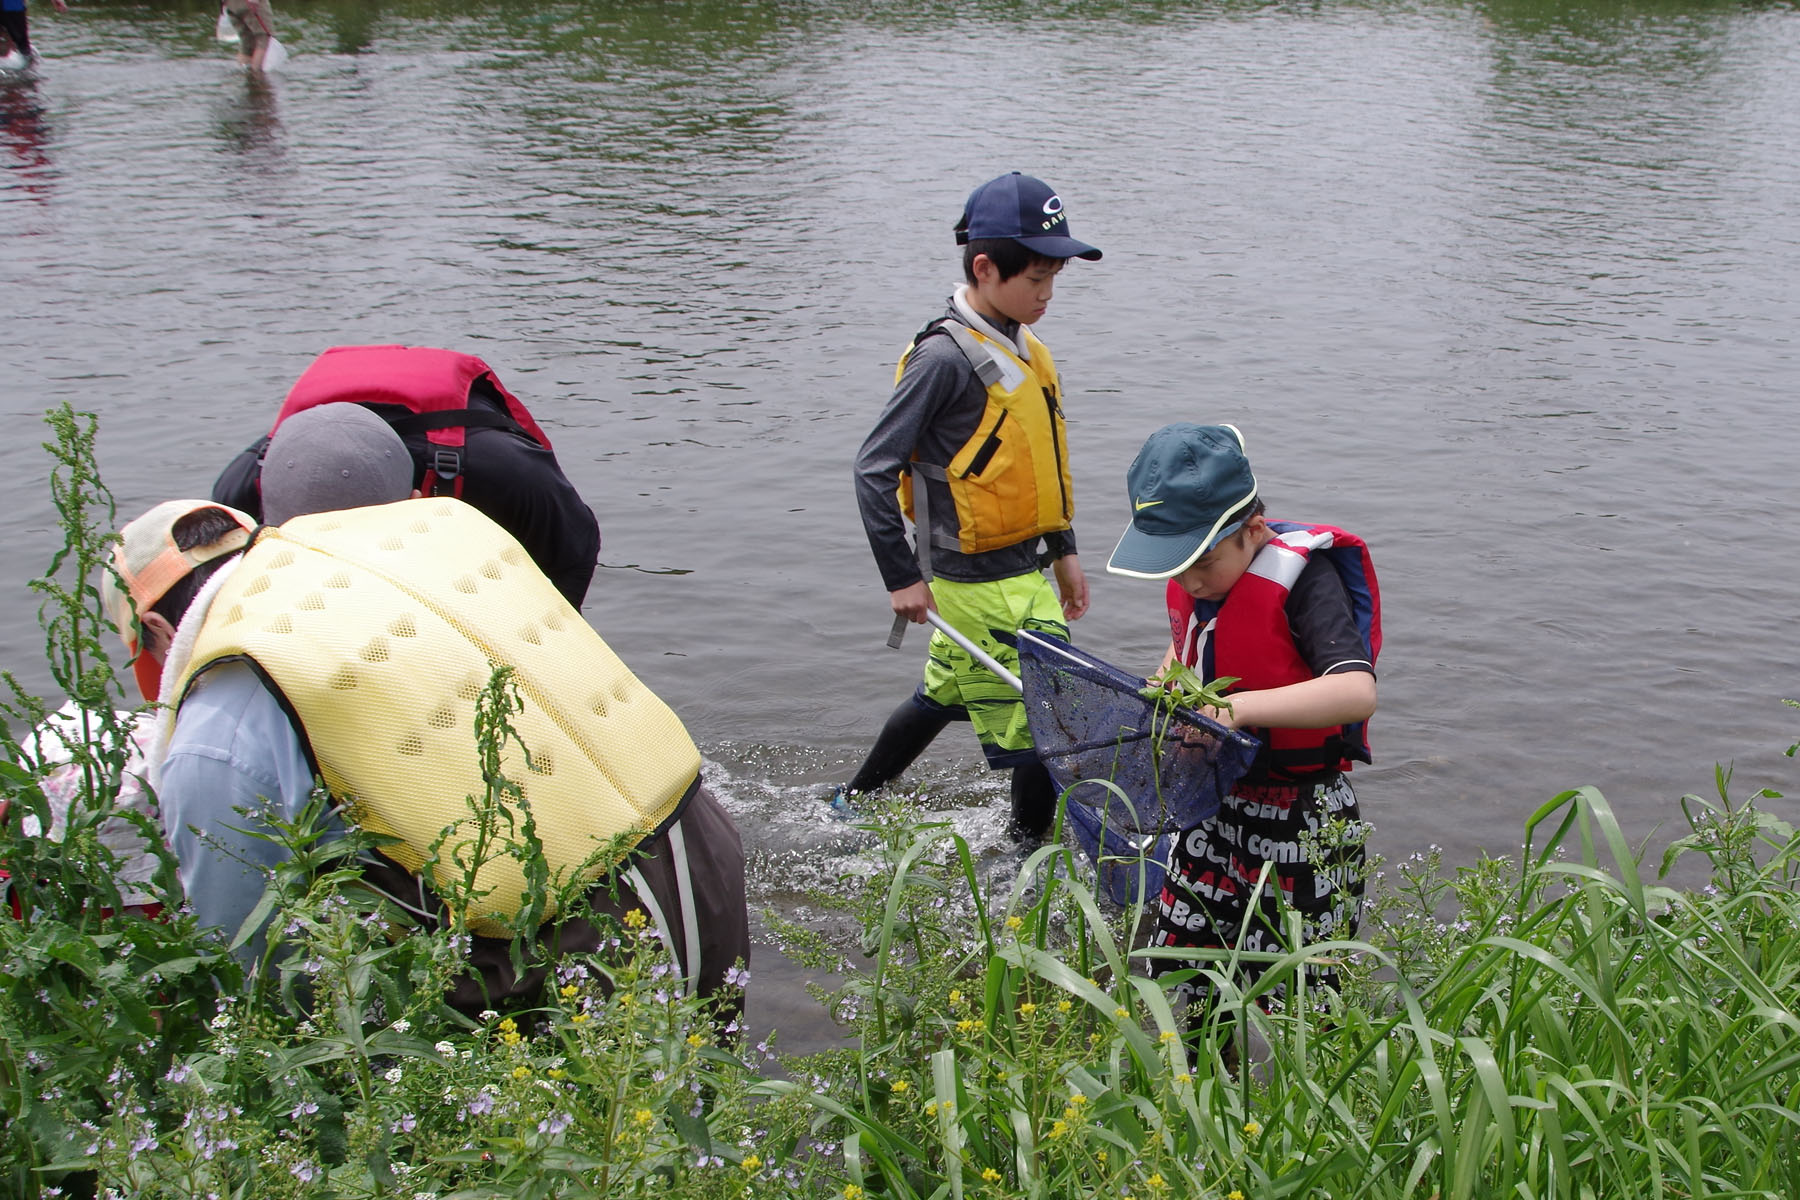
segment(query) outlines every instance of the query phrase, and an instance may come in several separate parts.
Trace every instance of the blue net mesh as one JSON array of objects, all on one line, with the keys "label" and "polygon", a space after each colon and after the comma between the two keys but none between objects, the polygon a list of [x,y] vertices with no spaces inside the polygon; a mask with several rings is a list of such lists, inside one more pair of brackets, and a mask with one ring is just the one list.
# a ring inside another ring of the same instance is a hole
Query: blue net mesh
[{"label": "blue net mesh", "polygon": [[[1017,640],[1024,697],[1035,748],[1061,790],[1075,788],[1069,797],[1095,809],[1105,829],[1120,835],[1155,835],[1193,826],[1215,814],[1224,795],[1250,765],[1260,743],[1190,709],[1167,709],[1141,694],[1147,682],[1055,638],[1020,629]],[[1118,791],[1095,782],[1110,781]]]},{"label": "blue net mesh", "polygon": [[1066,809],[1066,825],[1094,867],[1099,888],[1115,903],[1121,906],[1157,898],[1163,884],[1166,863],[1176,834],[1157,835],[1127,834],[1109,830],[1103,825],[1099,810],[1072,801]]}]

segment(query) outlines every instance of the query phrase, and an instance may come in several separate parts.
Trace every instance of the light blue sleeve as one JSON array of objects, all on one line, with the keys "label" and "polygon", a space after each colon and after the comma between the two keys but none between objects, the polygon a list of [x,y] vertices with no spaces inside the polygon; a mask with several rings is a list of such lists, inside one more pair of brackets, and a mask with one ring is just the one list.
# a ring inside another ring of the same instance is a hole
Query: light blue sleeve
[{"label": "light blue sleeve", "polygon": [[[164,765],[158,799],[184,890],[202,925],[220,928],[231,938],[260,901],[273,867],[287,855],[281,845],[252,835],[272,832],[263,815],[270,812],[289,822],[305,809],[314,783],[301,736],[271,692],[248,664],[227,662],[204,673],[180,705]],[[238,952],[247,964],[260,954],[261,934]]]}]

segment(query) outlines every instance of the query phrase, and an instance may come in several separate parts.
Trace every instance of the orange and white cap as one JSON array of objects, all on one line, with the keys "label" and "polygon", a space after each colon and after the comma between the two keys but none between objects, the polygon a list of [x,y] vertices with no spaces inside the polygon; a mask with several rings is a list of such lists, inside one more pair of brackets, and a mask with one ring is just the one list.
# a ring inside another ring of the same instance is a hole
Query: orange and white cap
[{"label": "orange and white cap", "polygon": [[[186,499],[162,502],[124,527],[112,558],[119,578],[108,575],[102,584],[107,613],[131,653],[138,655],[134,670],[146,699],[156,699],[162,664],[139,652],[139,619],[181,579],[202,564],[247,546],[257,522],[239,510],[207,500]],[[237,526],[213,542],[184,550],[176,543],[174,528],[184,517],[212,508],[230,517]]]}]

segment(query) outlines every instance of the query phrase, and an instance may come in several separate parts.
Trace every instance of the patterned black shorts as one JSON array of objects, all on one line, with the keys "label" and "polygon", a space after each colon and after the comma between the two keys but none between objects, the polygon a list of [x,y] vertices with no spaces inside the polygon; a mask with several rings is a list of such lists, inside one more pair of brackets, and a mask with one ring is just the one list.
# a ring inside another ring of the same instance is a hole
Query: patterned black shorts
[{"label": "patterned black shorts", "polygon": [[[1283,952],[1288,949],[1281,932],[1283,910],[1299,913],[1305,942],[1353,937],[1361,917],[1364,852],[1358,805],[1348,779],[1339,774],[1321,783],[1298,786],[1247,787],[1226,798],[1216,816],[1177,837],[1157,914],[1152,946],[1216,949],[1234,945],[1247,952]],[[1322,850],[1315,862],[1301,834],[1316,833],[1333,818],[1350,823],[1354,835]],[[1178,983],[1170,998],[1177,1010],[1207,1003],[1214,986],[1205,976]],[[1306,966],[1308,986],[1336,990],[1339,976],[1334,964],[1317,962]],[[1188,968],[1178,959],[1152,959],[1157,975]],[[1265,862],[1273,864],[1267,883],[1250,911],[1257,878]]]}]

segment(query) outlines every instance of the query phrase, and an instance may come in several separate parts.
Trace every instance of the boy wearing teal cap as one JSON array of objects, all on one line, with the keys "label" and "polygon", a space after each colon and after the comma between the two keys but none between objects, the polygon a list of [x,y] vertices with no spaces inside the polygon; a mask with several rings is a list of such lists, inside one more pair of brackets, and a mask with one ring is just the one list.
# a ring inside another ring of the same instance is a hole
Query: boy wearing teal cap
[{"label": "boy wearing teal cap", "polygon": [[[1306,942],[1354,936],[1362,901],[1360,814],[1346,774],[1354,761],[1370,762],[1365,724],[1376,708],[1375,662],[1381,642],[1378,584],[1365,543],[1339,528],[1268,519],[1238,430],[1231,425],[1168,424],[1150,436],[1127,472],[1132,518],[1107,564],[1108,572],[1166,582],[1165,597],[1172,640],[1163,664],[1189,666],[1207,681],[1228,677],[1229,706],[1216,719],[1261,738],[1265,746],[1214,817],[1178,835],[1158,905],[1154,946],[1283,951],[1278,909],[1297,910]],[[1201,974],[1176,988],[1176,1001],[1205,1005],[1211,985]],[[1351,823],[1352,836],[1314,847],[1305,838],[1333,820]],[[1336,990],[1337,972],[1319,964],[1307,966],[1309,984]],[[1252,896],[1265,863],[1271,872],[1260,896]],[[1158,960],[1163,972],[1182,969],[1177,960]]]},{"label": "boy wearing teal cap", "polygon": [[[1073,510],[1060,380],[1048,350],[1028,329],[1045,314],[1057,275],[1069,258],[1100,259],[1101,251],[1072,237],[1064,202],[1044,181],[1012,171],[973,190],[956,227],[966,282],[913,340],[901,360],[893,393],[856,459],[856,495],[866,532],[896,617],[923,624],[932,609],[1008,669],[1016,669],[1015,631],[1024,626],[1068,638],[1068,623],[1087,611],[1088,590],[1070,525]],[[1041,837],[1053,820],[1057,790],[1033,749],[1020,696],[942,633],[935,633],[920,687],[889,718],[867,758],[840,797],[881,787],[904,771],[951,719],[971,721],[991,767],[1012,770],[1012,832],[1021,839]],[[906,518],[914,521],[917,552],[907,541]],[[1041,569],[1051,566],[1058,588],[1053,592]]]}]

